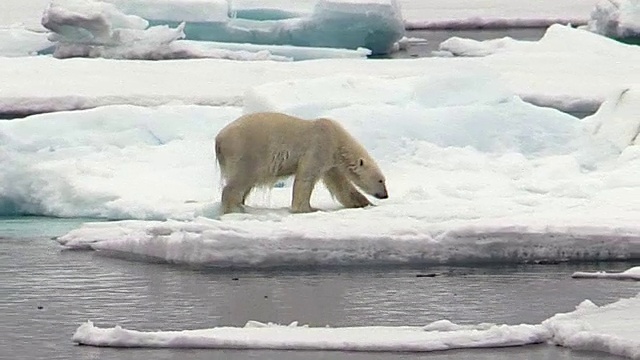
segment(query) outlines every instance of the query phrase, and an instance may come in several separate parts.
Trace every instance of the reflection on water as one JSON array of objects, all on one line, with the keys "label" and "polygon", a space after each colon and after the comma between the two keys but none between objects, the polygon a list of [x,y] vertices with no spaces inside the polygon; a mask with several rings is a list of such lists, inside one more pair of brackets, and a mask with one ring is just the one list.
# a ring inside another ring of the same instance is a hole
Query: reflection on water
[{"label": "reflection on water", "polygon": [[[0,354],[16,354],[15,359],[67,359],[72,358],[147,359],[271,358],[275,359],[312,358],[337,358],[374,359],[383,357],[404,358],[426,357],[459,359],[506,358],[525,356],[531,358],[601,359],[601,354],[577,353],[554,347],[537,346],[515,349],[469,350],[435,354],[369,354],[266,351],[138,350],[98,349],[73,345],[69,338],[82,322],[91,319],[99,326],[121,325],[140,330],[172,330],[204,328],[223,325],[242,326],[248,320],[284,323],[295,321],[316,326],[393,325],[422,325],[442,318],[461,323],[493,322],[510,324],[539,322],[558,312],[571,311],[581,300],[590,299],[599,304],[638,294],[639,283],[611,281],[579,281],[570,279],[569,274],[575,270],[624,269],[630,264],[587,265],[578,267],[566,265],[480,268],[382,269],[338,271],[218,272],[159,264],[142,263],[104,257],[89,251],[61,251],[59,245],[47,237],[12,237],[0,240],[0,324]],[[419,272],[438,272],[437,277],[415,277]],[[65,226],[49,227],[54,221],[39,223],[55,230]],[[0,220],[0,228],[8,227]]]}]

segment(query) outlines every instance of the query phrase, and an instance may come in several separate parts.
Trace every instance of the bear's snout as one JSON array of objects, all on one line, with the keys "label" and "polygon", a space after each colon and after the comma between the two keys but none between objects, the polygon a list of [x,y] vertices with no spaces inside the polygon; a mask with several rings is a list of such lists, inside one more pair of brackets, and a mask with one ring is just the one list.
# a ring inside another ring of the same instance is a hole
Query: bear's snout
[{"label": "bear's snout", "polygon": [[383,192],[381,193],[375,193],[375,195],[374,196],[379,199],[387,199],[388,197],[388,196],[387,192]]}]

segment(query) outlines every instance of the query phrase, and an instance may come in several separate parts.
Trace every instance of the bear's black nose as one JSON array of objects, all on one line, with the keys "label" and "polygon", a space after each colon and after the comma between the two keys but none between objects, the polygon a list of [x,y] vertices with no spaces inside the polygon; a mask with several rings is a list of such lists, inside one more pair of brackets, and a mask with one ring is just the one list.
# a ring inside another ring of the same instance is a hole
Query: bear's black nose
[{"label": "bear's black nose", "polygon": [[388,198],[388,194],[386,192],[384,193],[376,193],[374,196],[379,199],[386,199]]}]

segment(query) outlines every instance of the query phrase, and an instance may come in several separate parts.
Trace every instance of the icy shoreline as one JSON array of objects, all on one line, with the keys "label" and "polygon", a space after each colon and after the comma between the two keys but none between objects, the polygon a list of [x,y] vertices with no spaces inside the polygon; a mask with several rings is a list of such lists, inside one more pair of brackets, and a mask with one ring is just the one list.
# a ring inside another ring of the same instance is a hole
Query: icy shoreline
[{"label": "icy shoreline", "polygon": [[[436,226],[412,226],[405,224],[406,230],[388,223],[392,230],[379,229],[375,231],[339,234],[326,232],[316,221],[307,223],[302,219],[297,219],[298,227],[294,227],[293,219],[276,222],[251,220],[227,221],[199,218],[193,221],[183,222],[171,220],[160,222],[134,220],[104,223],[87,223],[55,240],[66,248],[95,250],[101,254],[217,268],[332,267],[336,266],[359,267],[393,265],[438,265],[544,263],[586,261],[619,261],[640,259],[640,236],[640,229],[582,228],[544,226],[546,230],[539,232],[525,226],[453,226],[447,229]],[[340,228],[344,225],[334,219],[333,228]]]}]

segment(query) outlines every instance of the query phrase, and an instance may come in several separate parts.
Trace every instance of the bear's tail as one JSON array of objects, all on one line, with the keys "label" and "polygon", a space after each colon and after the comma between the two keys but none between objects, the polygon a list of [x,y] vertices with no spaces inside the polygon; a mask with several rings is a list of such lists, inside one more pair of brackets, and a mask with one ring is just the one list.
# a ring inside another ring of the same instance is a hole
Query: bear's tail
[{"label": "bear's tail", "polygon": [[226,161],[222,147],[221,143],[217,138],[214,147],[215,151],[216,165],[218,168],[220,176],[219,177],[219,185],[221,189],[224,186],[227,173]]}]

